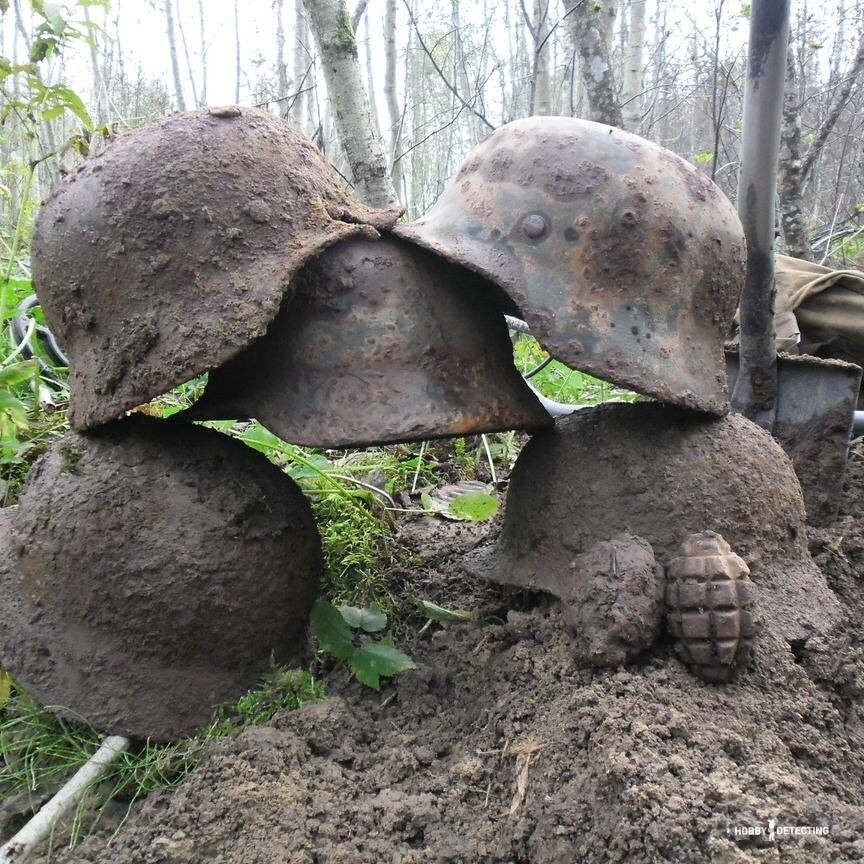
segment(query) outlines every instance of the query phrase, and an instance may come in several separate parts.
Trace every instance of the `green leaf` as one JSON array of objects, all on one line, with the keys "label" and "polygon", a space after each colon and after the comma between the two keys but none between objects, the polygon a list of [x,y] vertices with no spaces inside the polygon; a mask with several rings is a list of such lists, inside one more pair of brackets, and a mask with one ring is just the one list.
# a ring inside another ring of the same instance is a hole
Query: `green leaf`
[{"label": "green leaf", "polygon": [[29,382],[38,374],[39,368],[37,359],[32,359],[11,364],[4,368],[0,368],[0,388],[8,389]]},{"label": "green leaf", "polygon": [[88,129],[92,129],[94,124],[82,100],[75,91],[68,87],[58,84],[50,88],[51,101],[60,106],[72,112],[82,123]]},{"label": "green leaf", "polygon": [[7,672],[0,670],[0,709],[8,700],[11,693],[11,680]]},{"label": "green leaf", "polygon": [[266,453],[275,450],[280,452],[284,451],[285,446],[284,442],[264,427],[257,422],[244,429],[241,437],[243,441],[253,449]]},{"label": "green leaf", "polygon": [[22,428],[26,428],[27,424],[27,410],[26,406],[9,392],[4,390],[0,390],[0,414],[6,414],[11,418],[15,424]]},{"label": "green leaf", "polygon": [[449,506],[448,502],[441,501],[430,496],[426,491],[421,494],[421,505],[424,510],[429,513],[437,513],[443,515],[448,515]]},{"label": "green leaf", "polygon": [[57,105],[42,111],[42,120],[46,122],[57,119],[63,115],[66,109],[61,105]]},{"label": "green leaf", "polygon": [[404,671],[415,668],[416,665],[409,656],[396,649],[391,639],[387,638],[380,641],[364,645],[354,653],[351,663],[352,669],[360,682],[376,690],[380,689],[380,678],[392,676]]},{"label": "green leaf", "polygon": [[443,622],[463,622],[473,619],[473,613],[469,611],[448,609],[426,600],[421,600],[419,605],[426,617],[434,621]]},{"label": "green leaf", "polygon": [[458,518],[473,521],[481,521],[491,518],[498,511],[499,503],[495,497],[485,492],[469,492],[454,498],[449,505],[449,513]]},{"label": "green leaf", "polygon": [[372,633],[383,630],[387,625],[387,616],[376,607],[370,608],[361,608],[345,605],[336,607],[348,626],[355,629],[361,629],[365,632]]},{"label": "green leaf", "polygon": [[317,639],[321,650],[341,660],[351,660],[355,653],[355,649],[352,642],[352,632],[339,611],[323,598],[319,598],[313,606],[310,617],[310,625],[313,633]]}]

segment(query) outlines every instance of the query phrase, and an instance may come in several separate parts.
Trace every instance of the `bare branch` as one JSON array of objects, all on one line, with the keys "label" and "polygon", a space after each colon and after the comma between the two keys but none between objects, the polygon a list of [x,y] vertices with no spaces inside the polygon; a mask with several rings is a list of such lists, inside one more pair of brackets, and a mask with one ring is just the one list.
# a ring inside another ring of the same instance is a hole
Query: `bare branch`
[{"label": "bare branch", "polygon": [[802,180],[807,178],[812,169],[816,159],[821,151],[850,98],[853,87],[864,69],[864,33],[862,33],[857,51],[850,70],[844,77],[844,83],[838,92],[834,102],[824,120],[815,134],[812,142],[802,160],[801,171]]},{"label": "bare branch", "polygon": [[352,29],[356,32],[360,22],[368,6],[368,0],[359,0],[351,18]]},{"label": "bare branch", "polygon": [[459,103],[473,114],[492,131],[496,128],[485,116],[482,112],[478,111],[472,104],[477,101],[477,92],[469,103],[458,92],[454,85],[450,82],[424,41],[411,7],[408,0],[403,0],[405,6],[419,43],[424,52],[427,56],[436,72],[449,91],[453,94]]}]

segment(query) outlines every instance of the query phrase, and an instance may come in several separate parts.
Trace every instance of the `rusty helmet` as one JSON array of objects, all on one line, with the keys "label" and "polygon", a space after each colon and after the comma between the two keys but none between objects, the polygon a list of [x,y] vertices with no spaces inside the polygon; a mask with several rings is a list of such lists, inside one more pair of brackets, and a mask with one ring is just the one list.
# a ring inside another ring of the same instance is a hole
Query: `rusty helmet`
[{"label": "rusty helmet", "polygon": [[688,535],[708,530],[720,533],[750,567],[758,608],[768,631],[791,642],[831,631],[839,619],[840,605],[808,551],[804,505],[801,489],[790,460],[769,433],[736,413],[716,418],[658,403],[608,404],[582,410],[556,422],[554,429],[536,434],[521,452],[511,476],[502,531],[496,545],[476,554],[470,569],[493,580],[566,596],[566,586],[581,578],[573,569],[599,543],[620,532],[631,532],[649,542],[657,561],[665,565],[680,554],[680,545]]},{"label": "rusty helmet", "polygon": [[327,249],[304,267],[295,280],[295,291],[264,337],[211,373],[203,397],[183,416],[187,419],[255,417],[277,435],[292,442],[319,447],[349,447],[511,429],[534,430],[552,425],[550,417],[513,366],[512,347],[503,318],[487,299],[496,289],[479,276],[396,237],[373,241],[360,238],[345,240]]},{"label": "rusty helmet", "polygon": [[132,415],[87,434],[68,432],[33,466],[17,508],[3,511],[10,535],[0,552],[0,662],[32,695],[64,716],[82,716],[102,731],[169,740],[190,733],[210,719],[214,705],[236,698],[255,684],[273,661],[288,662],[302,651],[307,617],[318,590],[322,564],[320,542],[309,504],[292,480],[263,456],[213,430]]},{"label": "rusty helmet", "polygon": [[536,338],[551,354],[568,365],[664,401],[718,415],[729,410],[722,346],[728,323],[732,318],[744,278],[744,238],[735,208],[709,179],[675,154],[638,136],[590,121],[561,117],[530,117],[500,127],[475,148],[425,217],[394,229],[397,233],[468,267],[496,282],[519,308]]},{"label": "rusty helmet", "polygon": [[120,136],[61,183],[45,202],[36,224],[32,254],[34,283],[48,322],[70,357],[71,421],[75,428],[86,429],[118,417],[126,411],[223,362],[264,333],[289,289],[291,277],[310,256],[337,240],[392,225],[399,211],[373,211],[357,203],[344,191],[318,150],[285,121],[256,109],[230,108],[179,114]]}]

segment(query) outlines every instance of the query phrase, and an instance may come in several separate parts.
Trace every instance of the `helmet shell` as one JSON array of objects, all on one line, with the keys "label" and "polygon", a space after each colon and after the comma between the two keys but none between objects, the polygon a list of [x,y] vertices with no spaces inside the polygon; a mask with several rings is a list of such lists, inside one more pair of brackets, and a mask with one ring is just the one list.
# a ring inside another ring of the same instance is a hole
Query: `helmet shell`
[{"label": "helmet shell", "polygon": [[317,593],[322,566],[320,542],[308,503],[292,480],[260,454],[213,430],[134,415],[86,435],[68,432],[33,466],[17,508],[9,517],[10,537],[0,555],[10,565],[1,569],[0,663],[36,698],[66,716],[83,716],[104,732],[167,740],[188,734],[209,721],[214,705],[234,699],[255,685],[274,659],[289,663],[301,649],[308,615]]},{"label": "helmet shell", "polygon": [[391,225],[399,212],[371,211],[351,199],[317,149],[285,121],[259,110],[231,108],[176,115],[121,136],[62,182],[47,199],[37,219],[32,252],[34,282],[46,319],[70,357],[71,423],[82,430],[121,416],[124,412],[213,367],[220,365],[264,332],[289,290],[291,277],[309,257],[336,240]]},{"label": "helmet shell", "polygon": [[627,132],[589,121],[562,117],[534,117],[515,121],[496,130],[473,151],[425,217],[395,229],[397,233],[469,267],[499,284],[518,307],[543,347],[566,364],[663,401],[719,415],[729,410],[722,345],[743,285],[745,248],[742,228],[734,207],[708,178],[672,152]]},{"label": "helmet shell", "polygon": [[740,415],[731,414],[719,419],[648,402],[608,404],[583,410],[556,422],[554,430],[536,434],[521,452],[511,476],[502,531],[495,548],[471,566],[506,584],[542,588],[556,579],[566,585],[572,561],[613,535],[628,530],[649,542],[658,561],[665,565],[680,555],[680,544],[690,535],[709,530],[720,534],[749,565],[754,585],[754,601],[767,630],[792,642],[832,630],[839,618],[839,604],[808,551],[803,497],[792,463],[771,435]]},{"label": "helmet shell", "polygon": [[320,254],[297,275],[294,294],[263,337],[222,367],[211,372],[204,395],[184,416],[189,419],[254,417],[283,439],[316,447],[351,447],[511,429],[534,430],[551,426],[553,421],[513,366],[512,347],[503,317],[488,298],[496,289],[474,273],[395,237],[374,241],[359,238],[342,241]]}]

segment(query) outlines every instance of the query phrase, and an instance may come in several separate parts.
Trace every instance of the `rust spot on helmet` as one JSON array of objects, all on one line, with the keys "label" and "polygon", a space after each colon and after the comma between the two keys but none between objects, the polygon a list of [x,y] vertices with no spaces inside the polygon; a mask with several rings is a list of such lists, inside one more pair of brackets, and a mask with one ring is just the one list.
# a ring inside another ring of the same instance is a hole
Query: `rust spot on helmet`
[{"label": "rust spot on helmet", "polygon": [[570,171],[566,171],[559,168],[548,178],[544,185],[544,191],[556,198],[563,201],[570,201],[589,194],[605,183],[611,176],[610,171],[604,166],[595,162],[585,160],[579,163]]}]

